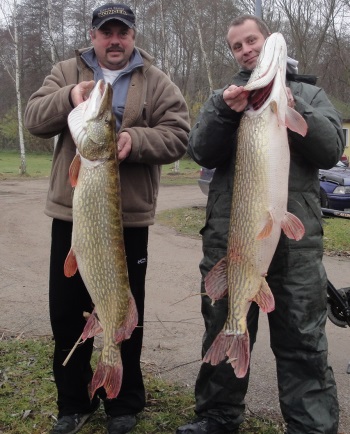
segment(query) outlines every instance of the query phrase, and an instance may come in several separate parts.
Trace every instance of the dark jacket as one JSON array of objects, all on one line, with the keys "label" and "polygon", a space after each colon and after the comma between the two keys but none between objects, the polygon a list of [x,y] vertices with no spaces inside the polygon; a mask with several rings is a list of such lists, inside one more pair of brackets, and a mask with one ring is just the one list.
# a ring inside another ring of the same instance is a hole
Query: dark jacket
[{"label": "dark jacket", "polygon": [[[304,118],[308,125],[308,134],[304,137],[288,130],[291,154],[289,185],[288,210],[300,218],[305,227],[305,235],[301,241],[290,240],[283,233],[270,268],[270,278],[273,269],[278,269],[278,273],[283,273],[278,258],[283,258],[283,266],[290,268],[292,263],[288,263],[288,255],[293,251],[297,256],[302,252],[306,254],[309,261],[322,257],[322,238],[323,234],[319,196],[318,168],[331,168],[339,160],[344,148],[344,141],[341,122],[337,113],[322,89],[309,84],[298,82],[286,83],[291,89],[296,102],[295,108]],[[232,188],[235,165],[235,153],[237,142],[237,135],[241,114],[231,110],[223,100],[223,89],[215,92],[203,106],[197,122],[191,132],[188,152],[197,163],[208,168],[217,167],[209,190],[206,224],[202,231],[204,257],[201,264],[201,271],[204,276],[219,259],[226,255],[229,216],[232,196]],[[234,77],[233,85],[245,85],[251,73],[242,71]],[[321,263],[312,262],[319,268],[312,276],[308,275],[304,278],[317,279],[322,275],[322,283],[325,284],[325,274]],[[276,190],[278,187],[278,180],[276,180]]]},{"label": "dark jacket", "polygon": [[[185,152],[188,139],[189,125],[189,116],[185,101],[180,91],[165,74],[153,65],[153,58],[143,51],[139,49],[144,65],[135,69],[132,73],[120,132],[127,131],[132,139],[132,150],[128,158],[120,165],[123,217],[124,227],[143,227],[153,224],[161,169],[161,165],[171,163],[179,159]],[[60,135],[54,151],[50,183],[45,212],[48,216],[68,221],[72,221],[72,190],[68,176],[68,169],[76,151],[67,123],[67,117],[73,108],[69,101],[70,91],[77,83],[94,79],[93,72],[80,56],[87,50],[76,51],[76,57],[59,63],[53,67],[50,75],[46,77],[41,88],[30,97],[25,113],[24,122],[30,132],[39,137],[48,138]]]}]

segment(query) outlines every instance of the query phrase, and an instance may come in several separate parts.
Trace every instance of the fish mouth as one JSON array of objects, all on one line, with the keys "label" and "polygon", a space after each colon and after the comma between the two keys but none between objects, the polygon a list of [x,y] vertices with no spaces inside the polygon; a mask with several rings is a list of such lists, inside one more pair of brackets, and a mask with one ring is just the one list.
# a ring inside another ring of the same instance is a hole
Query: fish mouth
[{"label": "fish mouth", "polygon": [[105,84],[104,80],[99,80],[95,86],[90,94],[84,114],[84,121],[98,118],[102,113],[110,108],[112,104],[112,89],[109,83]]}]

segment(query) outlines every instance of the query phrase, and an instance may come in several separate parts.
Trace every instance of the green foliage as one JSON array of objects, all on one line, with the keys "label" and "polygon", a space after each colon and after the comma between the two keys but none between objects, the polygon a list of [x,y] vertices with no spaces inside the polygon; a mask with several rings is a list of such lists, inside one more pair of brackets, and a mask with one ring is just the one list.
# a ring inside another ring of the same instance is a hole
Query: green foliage
[{"label": "green foliage", "polygon": [[[18,120],[17,109],[14,105],[0,120],[0,149],[13,149],[19,150],[19,139]],[[30,134],[27,129],[23,129],[24,140],[26,151],[38,150],[39,151],[47,151],[51,150],[52,146],[52,139],[40,139]]]},{"label": "green foliage", "polygon": [[18,137],[18,124],[17,115],[15,107],[12,108],[12,109],[8,111],[0,121],[0,133],[1,141],[2,143],[4,139],[5,140],[9,142],[14,143],[17,141]]}]

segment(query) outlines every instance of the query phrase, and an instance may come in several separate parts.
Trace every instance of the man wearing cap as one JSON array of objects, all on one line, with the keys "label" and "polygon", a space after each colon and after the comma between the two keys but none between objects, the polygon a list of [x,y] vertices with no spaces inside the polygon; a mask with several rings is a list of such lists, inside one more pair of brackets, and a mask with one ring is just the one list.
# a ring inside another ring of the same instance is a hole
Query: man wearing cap
[{"label": "man wearing cap", "polygon": [[[161,165],[175,162],[186,152],[189,128],[189,117],[185,101],[179,90],[164,73],[153,65],[153,58],[144,51],[135,47],[135,17],[131,9],[125,4],[108,3],[96,9],[92,14],[91,48],[76,51],[76,57],[56,64],[39,90],[30,97],[25,113],[25,125],[32,134],[45,138],[59,136],[54,152],[51,177],[45,212],[49,216],[53,218],[50,266],[49,297],[50,317],[55,343],[53,367],[58,396],[58,419],[50,434],[72,434],[78,432],[99,405],[102,397],[107,417],[107,433],[112,434],[121,434],[130,432],[136,424],[136,414],[143,410],[145,403],[145,392],[140,365],[140,358],[142,345],[145,281],[147,261],[148,227],[153,224],[158,191]],[[64,277],[63,265],[71,244],[72,222],[72,190],[68,176],[69,167],[76,151],[67,123],[67,118],[72,109],[87,98],[93,86],[100,78],[113,85],[113,107],[116,118],[118,137],[118,155],[121,162],[120,169],[125,246],[130,284],[138,308],[139,322],[130,339],[122,343],[123,380],[120,392],[116,399],[106,400],[103,388],[90,401],[88,385],[92,377],[90,362],[93,340],[89,339],[77,348],[66,366],[61,366],[68,353],[81,334],[85,324],[83,312],[92,310],[90,297],[79,275],[69,278]]]}]

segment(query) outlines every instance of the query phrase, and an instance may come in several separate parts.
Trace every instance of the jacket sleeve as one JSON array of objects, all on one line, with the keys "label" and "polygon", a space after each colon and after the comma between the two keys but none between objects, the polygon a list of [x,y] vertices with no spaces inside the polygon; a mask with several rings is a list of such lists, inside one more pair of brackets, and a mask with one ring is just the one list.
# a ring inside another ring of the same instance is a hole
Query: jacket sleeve
[{"label": "jacket sleeve", "polygon": [[307,122],[308,128],[305,138],[294,132],[289,131],[291,150],[296,152],[315,167],[325,169],[333,167],[339,160],[344,150],[345,144],[340,117],[323,90],[317,87],[302,83],[294,85],[293,93],[296,103],[295,108],[304,118]]},{"label": "jacket sleeve", "polygon": [[68,115],[73,108],[70,102],[70,91],[76,85],[67,82],[60,63],[54,66],[50,74],[45,79],[42,86],[31,96],[27,104],[24,116],[24,124],[31,134],[43,138],[50,138],[60,133],[67,125],[67,119]]},{"label": "jacket sleeve", "polygon": [[175,162],[185,154],[188,142],[188,135],[190,128],[190,123],[187,105],[178,87],[162,72],[153,68],[153,73],[156,77],[150,79],[148,85],[145,110],[150,114],[147,115],[143,112],[142,116],[148,117],[142,126],[139,123],[134,126],[123,128],[120,132],[125,131],[129,133],[132,139],[132,149],[130,154],[126,161],[133,163],[154,164],[160,165]]},{"label": "jacket sleeve", "polygon": [[215,92],[202,107],[196,123],[190,133],[188,153],[198,164],[207,168],[215,168],[226,162],[230,158],[236,142],[236,135],[241,117],[241,113],[237,113],[228,107],[223,98],[223,90]]}]

